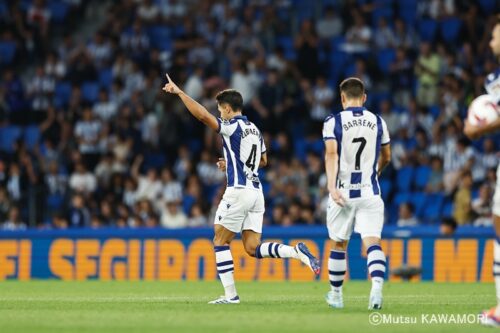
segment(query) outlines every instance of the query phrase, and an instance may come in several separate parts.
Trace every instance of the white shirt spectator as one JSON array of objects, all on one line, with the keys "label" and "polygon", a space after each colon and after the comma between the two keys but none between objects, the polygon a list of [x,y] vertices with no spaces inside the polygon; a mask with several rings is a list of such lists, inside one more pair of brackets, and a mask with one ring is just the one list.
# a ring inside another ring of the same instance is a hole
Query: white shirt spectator
[{"label": "white shirt spectator", "polygon": [[188,220],[186,216],[179,207],[176,203],[172,203],[168,205],[174,207],[164,208],[161,217],[161,225],[166,228],[183,228],[188,226]]},{"label": "white shirt spectator", "polygon": [[136,192],[136,196],[139,200],[145,198],[149,200],[154,200],[158,198],[161,193],[162,189],[162,185],[160,180],[154,180],[154,181],[149,178],[145,176],[140,176],[138,180],[138,187]]},{"label": "white shirt spectator", "polygon": [[82,141],[80,144],[79,149],[81,153],[94,153],[99,151],[98,140],[100,135],[101,129],[101,125],[100,121],[96,120],[90,120],[88,121],[77,121],[75,128],[75,136],[82,139]]},{"label": "white shirt spectator", "polygon": [[117,112],[118,106],[115,101],[108,100],[106,101],[100,101],[95,104],[94,103],[93,111],[94,115],[98,117],[103,121],[107,122],[108,121],[115,116]]},{"label": "white shirt spectator", "polygon": [[94,174],[87,171],[83,173],[73,173],[70,178],[69,183],[70,188],[74,191],[86,193],[91,193],[95,191],[97,187],[97,180]]},{"label": "white shirt spectator", "polygon": [[313,90],[313,94],[314,100],[311,111],[311,118],[318,121],[323,121],[331,112],[329,105],[334,97],[334,93],[332,89],[327,85],[322,87],[316,86]]}]

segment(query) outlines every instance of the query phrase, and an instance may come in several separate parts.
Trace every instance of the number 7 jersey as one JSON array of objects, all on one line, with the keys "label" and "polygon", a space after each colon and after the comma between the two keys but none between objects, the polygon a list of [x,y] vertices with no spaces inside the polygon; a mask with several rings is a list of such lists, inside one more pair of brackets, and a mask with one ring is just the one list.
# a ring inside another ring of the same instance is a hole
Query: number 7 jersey
[{"label": "number 7 jersey", "polygon": [[260,130],[244,116],[237,116],[228,121],[218,118],[219,126],[218,132],[221,134],[223,141],[223,149],[226,165],[227,187],[231,187],[248,188],[257,190],[261,190],[261,186],[258,174],[259,166],[262,154],[266,153],[266,147]]},{"label": "number 7 jersey", "polygon": [[323,130],[323,138],[325,141],[330,140],[336,140],[339,159],[339,169],[336,183],[338,188],[345,197],[351,199],[372,197],[380,194],[380,190],[377,173],[377,167],[380,150],[382,145],[390,144],[390,138],[385,121],[379,116],[372,113],[363,107],[350,107],[336,115],[331,115],[325,119]]}]

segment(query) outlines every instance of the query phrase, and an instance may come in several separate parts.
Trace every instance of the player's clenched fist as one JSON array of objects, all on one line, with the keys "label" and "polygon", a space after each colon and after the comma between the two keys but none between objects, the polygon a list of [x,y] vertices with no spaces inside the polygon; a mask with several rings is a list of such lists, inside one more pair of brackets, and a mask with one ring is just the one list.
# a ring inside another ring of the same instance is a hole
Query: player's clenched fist
[{"label": "player's clenched fist", "polygon": [[168,74],[166,74],[167,79],[168,81],[163,88],[164,91],[168,93],[176,94],[180,94],[182,91],[170,78]]},{"label": "player's clenched fist", "polygon": [[219,162],[218,160],[217,165],[218,169],[222,171],[223,172],[227,171],[226,170],[226,162],[223,158],[219,158]]}]

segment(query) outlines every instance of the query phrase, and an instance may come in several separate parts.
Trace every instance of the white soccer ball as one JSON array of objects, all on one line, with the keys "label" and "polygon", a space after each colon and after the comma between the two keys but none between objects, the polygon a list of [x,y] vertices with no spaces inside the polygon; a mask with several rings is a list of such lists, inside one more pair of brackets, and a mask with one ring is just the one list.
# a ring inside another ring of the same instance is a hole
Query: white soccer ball
[{"label": "white soccer ball", "polygon": [[496,120],[500,115],[500,107],[497,102],[492,96],[487,94],[476,97],[472,102],[469,107],[468,112],[468,120],[471,125],[476,126],[483,126],[488,124]]}]

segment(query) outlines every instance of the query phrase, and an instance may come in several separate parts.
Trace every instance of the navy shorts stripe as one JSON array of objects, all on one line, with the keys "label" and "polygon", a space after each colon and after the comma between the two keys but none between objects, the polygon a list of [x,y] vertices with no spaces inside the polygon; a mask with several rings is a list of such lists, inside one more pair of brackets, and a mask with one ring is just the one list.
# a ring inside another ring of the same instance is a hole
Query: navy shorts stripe
[{"label": "navy shorts stripe", "polygon": [[337,275],[335,276],[343,275],[347,272],[345,271],[333,271],[329,270],[329,274],[332,275]]}]

